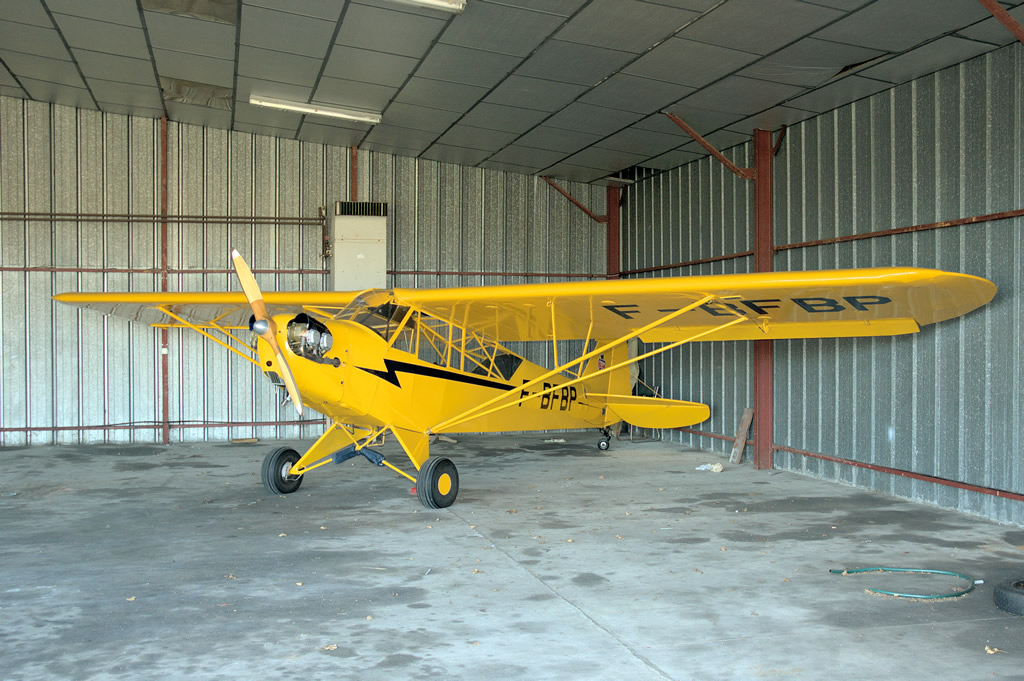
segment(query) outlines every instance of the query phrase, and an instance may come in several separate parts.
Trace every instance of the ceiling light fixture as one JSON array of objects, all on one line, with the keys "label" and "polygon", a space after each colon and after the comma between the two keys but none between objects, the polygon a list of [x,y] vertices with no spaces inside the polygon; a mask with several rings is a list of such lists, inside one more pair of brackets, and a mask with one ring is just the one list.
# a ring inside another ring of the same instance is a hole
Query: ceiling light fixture
[{"label": "ceiling light fixture", "polygon": [[392,2],[445,11],[457,14],[463,12],[466,6],[466,0],[389,0]]},{"label": "ceiling light fixture", "polygon": [[250,96],[249,103],[254,105],[280,109],[314,115],[338,118],[377,125],[381,122],[381,114],[365,111],[313,104],[298,103],[269,97]]}]

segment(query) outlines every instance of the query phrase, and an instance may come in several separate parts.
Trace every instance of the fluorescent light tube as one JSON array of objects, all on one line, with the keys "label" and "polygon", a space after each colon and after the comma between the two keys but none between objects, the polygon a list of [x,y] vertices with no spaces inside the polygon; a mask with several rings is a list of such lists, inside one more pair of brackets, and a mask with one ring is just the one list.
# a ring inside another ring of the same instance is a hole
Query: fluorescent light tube
[{"label": "fluorescent light tube", "polygon": [[464,11],[466,4],[466,0],[390,0],[391,2],[451,12],[457,14]]},{"label": "fluorescent light tube", "polygon": [[381,115],[376,113],[315,104],[298,103],[268,97],[250,96],[249,103],[254,105],[280,109],[314,115],[338,118],[377,125],[381,122]]}]

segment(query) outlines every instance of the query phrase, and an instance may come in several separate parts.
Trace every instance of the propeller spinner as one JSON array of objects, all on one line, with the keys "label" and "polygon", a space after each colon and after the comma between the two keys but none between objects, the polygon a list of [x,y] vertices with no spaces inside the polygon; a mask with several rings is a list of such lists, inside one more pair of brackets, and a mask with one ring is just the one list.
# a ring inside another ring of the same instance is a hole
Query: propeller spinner
[{"label": "propeller spinner", "polygon": [[253,274],[244,260],[237,250],[232,250],[231,257],[238,277],[255,319],[253,329],[263,341],[267,343],[275,355],[280,373],[292,402],[301,417],[303,411],[301,399],[291,371],[283,355],[277,340],[277,325],[269,315],[261,292]]}]

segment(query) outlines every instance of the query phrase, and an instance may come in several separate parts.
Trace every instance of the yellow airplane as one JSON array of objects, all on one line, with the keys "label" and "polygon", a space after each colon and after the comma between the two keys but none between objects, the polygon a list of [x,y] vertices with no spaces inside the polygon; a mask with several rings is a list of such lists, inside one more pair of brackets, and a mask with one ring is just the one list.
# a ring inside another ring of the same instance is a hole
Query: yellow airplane
[{"label": "yellow airplane", "polygon": [[[676,428],[698,423],[710,417],[707,404],[634,395],[629,365],[689,342],[891,335],[918,332],[921,326],[960,316],[991,301],[997,290],[993,282],[969,275],[917,268],[884,268],[616,280],[417,290],[398,289],[351,292],[261,292],[250,269],[236,250],[231,252],[242,292],[62,293],[55,300],[162,327],[187,328],[213,340],[257,365],[270,382],[284,391],[300,415],[306,406],[323,414],[331,425],[303,455],[290,448],[275,449],[263,460],[262,481],[273,494],[294,493],[310,470],[361,455],[412,480],[419,500],[429,508],[444,508],[455,502],[459,487],[458,470],[448,458],[428,456],[430,438],[444,433],[600,429],[599,448],[608,449],[612,426],[622,421],[644,428]],[[500,344],[518,341],[550,342],[556,364],[551,370],[530,362]],[[373,448],[391,432],[416,468],[415,477],[385,459]],[[579,357],[559,357],[559,340],[585,341]],[[629,342],[636,338],[655,347],[631,357]],[[243,337],[250,329],[261,342]]]}]

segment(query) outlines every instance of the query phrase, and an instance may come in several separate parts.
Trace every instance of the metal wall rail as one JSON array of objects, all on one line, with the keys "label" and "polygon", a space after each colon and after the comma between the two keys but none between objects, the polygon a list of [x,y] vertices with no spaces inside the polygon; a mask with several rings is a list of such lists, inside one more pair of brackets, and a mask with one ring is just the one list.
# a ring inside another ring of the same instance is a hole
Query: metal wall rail
[{"label": "metal wall rail", "polygon": [[[206,275],[235,274],[235,270],[231,269],[189,268],[170,268],[166,270],[159,268],[116,268],[80,267],[22,266],[0,266],[0,272],[31,273],[69,273],[92,274],[147,274],[190,275],[201,274]],[[320,275],[329,274],[329,270],[325,268],[311,269],[262,269],[255,268],[251,271],[256,274],[294,274],[303,275],[307,274]]]},{"label": "metal wall rail", "polygon": [[621,271],[620,275],[626,275],[646,273],[671,269],[688,267],[692,266],[753,256],[754,250],[748,250],[746,251],[700,259],[665,265]]},{"label": "metal wall rail", "polygon": [[860,240],[877,238],[901,234],[933,230],[951,227],[968,225],[1019,217],[1024,217],[1024,209],[1017,209],[1008,211],[952,220],[929,223],[830,238],[782,245],[773,247],[776,252],[794,249],[806,248]]},{"label": "metal wall rail", "polygon": [[324,222],[321,217],[312,218],[267,216],[193,215],[125,214],[95,213],[16,212],[0,212],[0,221],[13,221],[84,222],[151,223],[236,224],[256,224],[308,226],[320,226]]},{"label": "metal wall rail", "polygon": [[171,421],[166,424],[162,422],[140,422],[134,423],[73,426],[44,426],[0,427],[0,433],[53,433],[60,432],[161,430],[167,427],[174,430],[222,428],[264,427],[321,425],[326,424],[327,419],[302,420],[222,422],[212,421],[178,422]]}]

